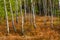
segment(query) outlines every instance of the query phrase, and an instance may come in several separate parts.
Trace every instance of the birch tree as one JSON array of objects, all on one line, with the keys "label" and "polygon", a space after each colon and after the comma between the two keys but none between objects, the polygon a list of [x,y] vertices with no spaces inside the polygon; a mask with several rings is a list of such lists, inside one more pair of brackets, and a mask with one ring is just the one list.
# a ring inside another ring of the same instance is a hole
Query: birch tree
[{"label": "birch tree", "polygon": [[22,12],[22,0],[20,0],[20,9],[21,13],[20,11],[22,18],[22,35],[24,35],[24,16]]},{"label": "birch tree", "polygon": [[48,0],[50,1],[50,5],[51,15],[51,26],[53,29],[53,15],[54,11],[53,13],[54,5],[52,5],[52,0]]},{"label": "birch tree", "polygon": [[26,9],[27,3],[26,5],[26,0],[24,0],[24,5],[25,17],[27,16],[26,13]]},{"label": "birch tree", "polygon": [[33,21],[34,28],[36,28],[35,19],[35,4],[34,0],[31,0],[31,9],[32,13]]},{"label": "birch tree", "polygon": [[16,23],[18,23],[18,0],[16,0],[15,4],[17,5],[15,5],[16,9],[15,7],[16,11],[15,14],[16,12]]},{"label": "birch tree", "polygon": [[16,32],[16,29],[14,25],[14,21],[13,12],[10,0],[9,1],[10,5],[10,9],[12,17],[12,26],[15,32]]},{"label": "birch tree", "polygon": [[6,0],[4,0],[4,6],[6,15],[6,19],[7,27],[6,25],[7,29],[7,33],[9,36],[9,26],[8,19],[8,15],[6,5]]},{"label": "birch tree", "polygon": [[60,8],[60,0],[58,0],[59,2],[59,10]]},{"label": "birch tree", "polygon": [[43,1],[43,7],[44,11],[43,9],[45,17],[44,22],[44,24],[46,24],[46,20],[47,14],[47,0],[43,0],[42,3]]}]

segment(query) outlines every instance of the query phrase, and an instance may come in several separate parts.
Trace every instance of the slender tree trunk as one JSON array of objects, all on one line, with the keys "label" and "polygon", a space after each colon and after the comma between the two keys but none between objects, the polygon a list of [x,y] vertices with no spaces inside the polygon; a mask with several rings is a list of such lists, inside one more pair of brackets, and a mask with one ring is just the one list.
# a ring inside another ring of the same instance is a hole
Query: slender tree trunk
[{"label": "slender tree trunk", "polygon": [[60,8],[60,0],[58,0],[59,2],[59,10]]},{"label": "slender tree trunk", "polygon": [[47,0],[43,0],[43,6],[45,18],[44,21],[45,26],[46,25],[46,21],[47,13]]},{"label": "slender tree trunk", "polygon": [[6,0],[4,0],[4,6],[6,15],[6,19],[7,27],[6,25],[7,29],[7,35],[9,35],[9,26],[8,19],[8,15],[6,5]]},{"label": "slender tree trunk", "polygon": [[54,11],[53,13],[54,5],[52,5],[52,0],[50,0],[50,4],[51,16],[51,26],[53,29],[53,15]]},{"label": "slender tree trunk", "polygon": [[24,16],[22,12],[22,0],[20,0],[20,8],[22,19],[22,35],[24,35]]},{"label": "slender tree trunk", "polygon": [[38,1],[38,7],[39,5],[38,9],[39,7],[39,15],[41,15],[41,0]]},{"label": "slender tree trunk", "polygon": [[[60,12],[58,14],[58,23],[60,26]],[[59,6],[59,9],[58,10],[60,11],[60,0],[58,0],[59,4],[58,2]]]},{"label": "slender tree trunk", "polygon": [[26,14],[26,9],[27,3],[26,5],[26,0],[24,0],[24,5],[25,17],[25,19],[27,15]]},{"label": "slender tree trunk", "polygon": [[15,32],[16,32],[16,29],[14,24],[14,20],[12,8],[10,0],[9,1],[10,5],[10,9],[12,17],[12,26]]},{"label": "slender tree trunk", "polygon": [[30,8],[29,2],[30,1],[26,0],[26,10],[28,14],[29,12],[29,6]]},{"label": "slender tree trunk", "polygon": [[31,6],[32,14],[33,22],[34,28],[36,28],[35,19],[35,4],[34,0],[31,0],[31,4],[32,2]]},{"label": "slender tree trunk", "polygon": [[16,6],[15,4],[16,10],[16,23],[18,23],[18,0],[16,0]]},{"label": "slender tree trunk", "polygon": [[31,2],[30,6],[31,4],[30,8],[31,10],[30,17],[30,21],[31,23],[29,24],[33,25],[33,21],[32,14],[32,7],[31,3],[32,5],[32,0],[31,1]]},{"label": "slender tree trunk", "polygon": [[41,9],[41,15],[44,16],[44,11],[43,4],[43,0],[41,0],[41,7],[40,5]]}]

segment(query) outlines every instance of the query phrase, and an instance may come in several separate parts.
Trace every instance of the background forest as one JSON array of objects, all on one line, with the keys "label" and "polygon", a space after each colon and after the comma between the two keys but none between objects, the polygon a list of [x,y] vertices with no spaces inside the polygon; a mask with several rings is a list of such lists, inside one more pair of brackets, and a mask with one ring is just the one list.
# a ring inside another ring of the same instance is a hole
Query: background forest
[{"label": "background forest", "polygon": [[[35,13],[38,14],[40,13],[41,15],[44,15],[44,13],[43,10],[45,9],[43,7],[44,7],[43,3],[42,3],[44,0],[34,0],[35,3]],[[16,6],[18,6],[18,9],[17,10],[18,10],[18,13],[20,13],[20,1],[19,0],[17,0],[18,1],[18,5],[16,5],[16,0],[10,0],[11,1],[12,9],[13,9],[14,15],[16,13]],[[2,17],[5,17],[5,11],[4,11],[4,0],[0,0],[0,17],[2,16]],[[55,12],[54,14],[56,13],[56,14],[58,14],[58,8],[60,8],[58,7],[58,0],[52,0],[52,4],[55,7],[53,8],[53,12]],[[26,5],[26,9],[28,14],[30,9],[32,9],[30,7],[31,6],[31,0],[26,0],[26,3],[27,5]],[[9,4],[9,0],[6,0],[6,6],[7,6],[8,15],[10,15],[10,4]],[[46,7],[47,11],[49,13],[50,8],[49,8],[49,0],[47,0],[47,8]],[[22,8],[23,8],[23,12],[24,12],[24,1],[22,0]],[[57,12],[57,13],[56,12]]]},{"label": "background forest", "polygon": [[0,40],[60,40],[60,7],[59,0],[0,0]]}]

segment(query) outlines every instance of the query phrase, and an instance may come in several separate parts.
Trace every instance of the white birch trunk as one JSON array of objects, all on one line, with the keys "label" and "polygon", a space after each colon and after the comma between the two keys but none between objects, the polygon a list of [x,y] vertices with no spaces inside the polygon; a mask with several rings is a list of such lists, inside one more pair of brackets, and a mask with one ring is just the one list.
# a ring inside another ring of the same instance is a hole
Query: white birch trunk
[{"label": "white birch trunk", "polygon": [[14,21],[13,12],[10,0],[9,1],[10,5],[10,9],[12,17],[12,26],[15,32],[16,32],[16,27],[15,29]]},{"label": "white birch trunk", "polygon": [[6,25],[7,29],[7,35],[9,35],[9,26],[8,19],[8,15],[6,5],[6,0],[4,0],[4,6],[6,15],[6,19],[7,27]]},{"label": "white birch trunk", "polygon": [[24,5],[25,17],[25,19],[27,15],[26,14],[26,7],[27,3],[26,5],[26,0],[24,0]]},{"label": "white birch trunk", "polygon": [[32,2],[31,6],[32,14],[33,22],[34,28],[36,28],[35,19],[35,4],[34,0],[31,0],[31,4]]},{"label": "white birch trunk", "polygon": [[22,19],[22,35],[24,35],[24,16],[22,12],[22,1],[20,0],[20,8]]},{"label": "white birch trunk", "polygon": [[18,0],[16,0],[16,6],[15,4],[16,10],[16,23],[18,23]]}]

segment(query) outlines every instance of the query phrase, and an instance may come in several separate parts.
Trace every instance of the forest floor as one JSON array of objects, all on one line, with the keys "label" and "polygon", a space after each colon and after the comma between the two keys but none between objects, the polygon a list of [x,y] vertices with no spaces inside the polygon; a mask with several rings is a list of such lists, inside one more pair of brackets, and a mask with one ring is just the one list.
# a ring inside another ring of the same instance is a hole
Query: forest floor
[{"label": "forest floor", "polygon": [[[6,21],[4,21],[1,23],[0,24],[0,40],[60,40],[60,24],[57,17],[55,17],[53,18],[54,24],[53,22],[53,26],[52,28],[51,17],[50,18],[48,17],[45,18],[44,16],[37,16],[36,14],[36,27],[35,29],[32,22],[30,25],[29,17],[26,18],[24,25],[24,35],[22,35],[21,30],[21,24],[22,20],[21,22],[21,17],[19,17],[18,22],[17,24],[15,19],[14,23],[17,30],[17,32],[14,32],[12,25],[12,23],[10,19],[9,21],[10,32],[9,36],[7,36],[7,32],[6,29],[7,31],[6,26]],[[44,20],[46,20],[45,24],[44,21]]]}]

